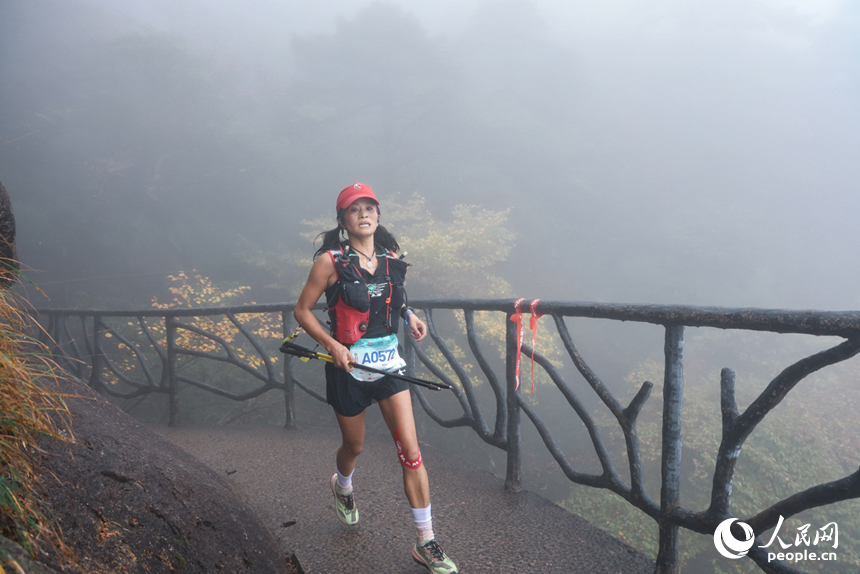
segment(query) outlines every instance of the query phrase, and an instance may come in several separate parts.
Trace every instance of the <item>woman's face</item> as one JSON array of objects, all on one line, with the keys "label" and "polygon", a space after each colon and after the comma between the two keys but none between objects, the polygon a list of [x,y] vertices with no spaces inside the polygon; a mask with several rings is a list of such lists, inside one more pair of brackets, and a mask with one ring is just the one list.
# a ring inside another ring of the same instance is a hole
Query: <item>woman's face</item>
[{"label": "woman's face", "polygon": [[351,204],[344,212],[341,217],[341,225],[346,229],[350,236],[360,236],[373,235],[378,227],[379,221],[379,214],[377,208],[377,204],[371,200],[366,198],[362,198]]}]

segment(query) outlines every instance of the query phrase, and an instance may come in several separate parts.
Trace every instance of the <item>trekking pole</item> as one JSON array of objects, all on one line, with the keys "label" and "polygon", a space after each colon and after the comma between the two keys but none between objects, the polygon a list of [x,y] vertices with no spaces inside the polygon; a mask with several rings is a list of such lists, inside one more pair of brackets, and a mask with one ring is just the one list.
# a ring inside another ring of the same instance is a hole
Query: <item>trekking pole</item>
[{"label": "trekking pole", "polygon": [[[452,386],[442,382],[428,381],[404,375],[394,372],[390,372],[350,361],[349,365],[355,368],[366,371],[387,376],[404,381],[433,390],[452,389]],[[306,361],[312,359],[319,360],[330,363],[334,363],[333,359],[330,355],[317,352],[291,342],[296,337],[292,335],[284,339],[279,350],[284,353],[296,356]]]}]

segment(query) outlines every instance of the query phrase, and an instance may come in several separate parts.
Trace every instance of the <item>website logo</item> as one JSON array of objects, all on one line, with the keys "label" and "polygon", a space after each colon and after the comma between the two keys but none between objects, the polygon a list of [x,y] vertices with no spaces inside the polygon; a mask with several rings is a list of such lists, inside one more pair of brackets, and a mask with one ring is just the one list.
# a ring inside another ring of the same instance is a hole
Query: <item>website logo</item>
[{"label": "website logo", "polygon": [[[722,556],[731,559],[738,559],[746,555],[755,543],[755,536],[753,530],[748,524],[739,521],[735,518],[730,518],[720,523],[716,529],[714,535],[714,543],[717,550]],[[730,527],[736,520],[739,527],[743,530],[744,536],[744,540],[738,540],[732,533]]]},{"label": "website logo", "polygon": [[[828,545],[833,550],[838,549],[838,525],[834,521],[810,533],[811,524],[804,524],[798,528],[792,544],[791,537],[786,543],[778,534],[784,522],[784,517],[780,515],[779,520],[768,543],[757,548],[769,548],[773,545],[775,551],[767,551],[767,562],[780,561],[794,562],[809,561],[837,561],[836,552],[824,551]],[[755,543],[755,534],[749,525],[734,518],[730,518],[720,523],[714,532],[714,543],[717,550],[723,557],[730,559],[738,559],[746,555]],[[730,528],[735,522],[743,532],[743,540],[736,539]]]}]

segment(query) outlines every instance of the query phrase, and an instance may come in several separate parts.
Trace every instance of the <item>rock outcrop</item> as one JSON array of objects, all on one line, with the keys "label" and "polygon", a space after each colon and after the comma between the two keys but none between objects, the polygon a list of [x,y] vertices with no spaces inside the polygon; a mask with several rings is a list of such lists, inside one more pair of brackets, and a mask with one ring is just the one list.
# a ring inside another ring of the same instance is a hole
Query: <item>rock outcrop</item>
[{"label": "rock outcrop", "polygon": [[73,416],[74,445],[53,443],[45,445],[41,478],[47,502],[64,533],[65,541],[76,554],[78,563],[63,570],[56,557],[46,557],[40,561],[59,571],[92,574],[125,572],[138,573],[285,573],[290,570],[271,533],[243,503],[224,479],[173,444],[167,442],[83,385],[64,383],[64,393],[81,396],[65,399]]}]

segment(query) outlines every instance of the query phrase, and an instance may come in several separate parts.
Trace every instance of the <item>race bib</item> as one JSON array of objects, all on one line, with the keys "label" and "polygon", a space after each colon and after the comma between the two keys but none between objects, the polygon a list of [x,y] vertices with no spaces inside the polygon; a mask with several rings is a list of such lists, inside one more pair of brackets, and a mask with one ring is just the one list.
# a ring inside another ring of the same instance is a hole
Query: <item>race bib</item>
[{"label": "race bib", "polygon": [[[405,367],[406,363],[400,356],[398,350],[398,340],[395,334],[384,337],[368,339],[360,339],[350,347],[350,351],[355,358],[355,362],[373,368],[389,372],[395,372]],[[354,367],[350,374],[356,379],[362,381],[374,381],[385,376],[382,374],[374,373]]]}]

